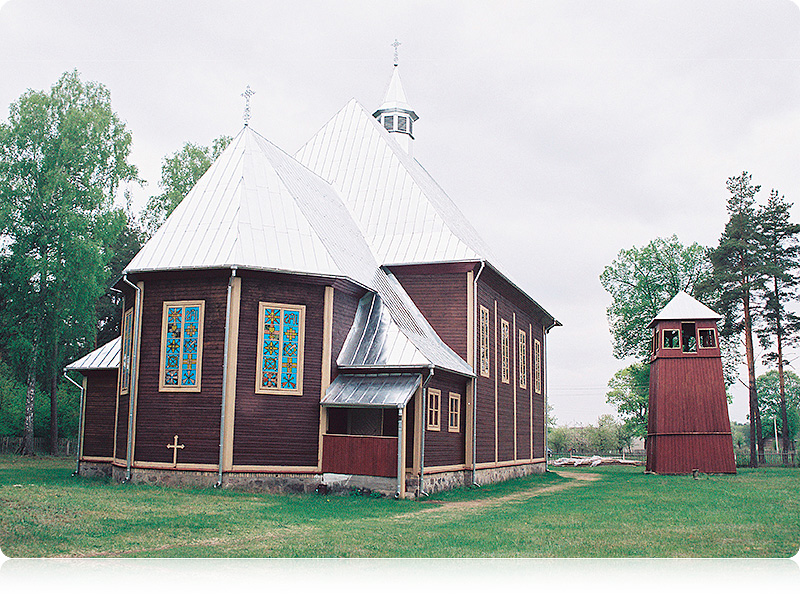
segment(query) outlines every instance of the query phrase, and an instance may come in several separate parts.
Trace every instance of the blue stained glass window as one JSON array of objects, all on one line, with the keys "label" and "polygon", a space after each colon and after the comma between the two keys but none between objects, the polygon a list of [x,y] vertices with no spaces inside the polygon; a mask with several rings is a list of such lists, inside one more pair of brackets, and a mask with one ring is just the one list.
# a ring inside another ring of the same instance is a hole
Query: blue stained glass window
[{"label": "blue stained glass window", "polygon": [[301,307],[293,308],[261,303],[263,326],[261,332],[261,366],[259,388],[263,390],[292,391],[300,391],[301,385],[302,321]]},{"label": "blue stained glass window", "polygon": [[201,311],[201,305],[167,305],[166,322],[166,333],[164,347],[164,359],[163,382],[164,387],[183,388],[195,388],[199,386],[199,362]]}]

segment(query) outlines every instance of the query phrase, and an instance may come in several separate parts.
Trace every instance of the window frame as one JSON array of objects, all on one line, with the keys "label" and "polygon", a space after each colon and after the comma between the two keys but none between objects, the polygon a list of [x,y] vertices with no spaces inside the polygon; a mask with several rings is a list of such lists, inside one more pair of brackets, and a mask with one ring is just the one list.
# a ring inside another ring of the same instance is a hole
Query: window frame
[{"label": "window frame", "polygon": [[[718,348],[719,344],[718,343],[716,329],[714,328],[697,328],[698,348],[701,349],[713,349]],[[702,346],[701,336],[702,332],[710,332],[711,337],[714,345],[706,346]]]},{"label": "window frame", "polygon": [[[205,300],[181,300],[177,301],[164,301],[162,305],[162,320],[159,378],[159,392],[201,392],[203,346]],[[192,307],[199,307],[198,321],[196,368],[195,374],[196,380],[195,385],[182,385],[182,372],[184,341],[185,310]],[[181,341],[179,354],[178,385],[172,385],[166,384],[166,355],[169,308],[182,308],[181,315]]]},{"label": "window frame", "polygon": [[[306,305],[303,305],[260,301],[258,308],[258,325],[257,329],[256,356],[255,393],[266,395],[293,395],[298,396],[303,394],[304,350]],[[285,310],[299,311],[298,333],[297,376],[296,388],[266,387],[262,384],[263,376],[264,328],[265,311],[267,308],[280,309],[281,326],[279,331],[278,382],[280,386],[283,372],[282,359],[284,314]]]},{"label": "window frame", "polygon": [[534,339],[534,390],[536,394],[542,394],[542,362],[541,343],[538,339]]},{"label": "window frame", "polygon": [[489,344],[490,324],[490,313],[487,307],[480,305],[479,310],[479,345],[480,375],[484,377],[489,378],[491,374],[490,365],[490,348]]},{"label": "window frame", "polygon": [[[680,350],[682,345],[681,336],[681,330],[677,329],[662,329],[662,335],[661,348],[671,350]],[[678,341],[676,346],[666,346],[666,332],[676,332]]]},{"label": "window frame", "polygon": [[519,365],[518,367],[519,387],[523,389],[527,389],[527,334],[523,329],[519,329]]},{"label": "window frame", "polygon": [[454,392],[449,392],[448,407],[448,432],[460,432],[461,428],[460,424],[461,422],[461,394]]},{"label": "window frame", "polygon": [[428,388],[427,393],[426,422],[426,430],[439,431],[441,427],[441,390],[433,388]]},{"label": "window frame", "polygon": [[503,383],[510,384],[510,322],[501,318],[501,380]]}]

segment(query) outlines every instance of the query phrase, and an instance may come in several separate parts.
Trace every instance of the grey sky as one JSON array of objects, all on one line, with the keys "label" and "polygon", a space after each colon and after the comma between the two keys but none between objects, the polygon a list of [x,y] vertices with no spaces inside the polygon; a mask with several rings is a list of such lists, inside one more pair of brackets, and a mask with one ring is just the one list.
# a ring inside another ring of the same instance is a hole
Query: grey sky
[{"label": "grey sky", "polygon": [[[613,360],[605,313],[609,300],[597,278],[620,250],[674,233],[685,243],[715,244],[725,223],[726,179],[747,169],[765,197],[775,187],[794,203],[800,199],[800,9],[791,1],[632,2],[396,2],[139,2],[11,0],[0,9],[0,109],[5,120],[8,106],[27,89],[48,89],[64,71],[78,68],[84,80],[102,81],[111,91],[114,109],[127,123],[134,137],[133,159],[149,186],[133,190],[136,210],[157,190],[161,159],[187,141],[208,144],[221,134],[235,135],[242,126],[244,87],[253,87],[251,127],[291,154],[353,96],[368,108],[380,105],[392,70],[392,40],[400,39],[400,67],[408,99],[418,114],[414,155],[466,214],[499,257],[508,274],[565,325],[550,333],[548,350],[550,400],[559,423],[594,423],[600,414],[614,412],[605,402],[606,381],[626,363]],[[746,396],[737,388],[730,417],[744,422],[747,410]]]}]

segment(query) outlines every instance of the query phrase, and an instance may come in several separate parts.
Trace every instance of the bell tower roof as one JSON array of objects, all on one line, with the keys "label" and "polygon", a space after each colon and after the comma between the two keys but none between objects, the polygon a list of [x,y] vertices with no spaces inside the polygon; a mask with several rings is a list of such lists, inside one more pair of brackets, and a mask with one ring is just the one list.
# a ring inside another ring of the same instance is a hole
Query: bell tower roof
[{"label": "bell tower roof", "polygon": [[372,114],[376,118],[383,113],[396,112],[407,114],[415,121],[419,118],[409,104],[402,84],[399,72],[399,67],[395,63],[387,92],[383,104]]},{"label": "bell tower roof", "polygon": [[680,290],[653,320],[648,327],[654,327],[658,321],[667,320],[673,321],[696,320],[717,320],[722,318],[720,315],[685,292]]}]

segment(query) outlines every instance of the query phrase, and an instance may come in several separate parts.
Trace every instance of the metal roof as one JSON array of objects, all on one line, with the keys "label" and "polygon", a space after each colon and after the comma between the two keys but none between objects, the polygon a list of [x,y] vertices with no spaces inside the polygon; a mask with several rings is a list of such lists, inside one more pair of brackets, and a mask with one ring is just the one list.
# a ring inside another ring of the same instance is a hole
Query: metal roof
[{"label": "metal roof", "polygon": [[384,102],[373,114],[374,117],[384,112],[391,112],[398,111],[408,113],[414,121],[418,119],[417,115],[411,107],[406,97],[400,78],[398,66],[395,64],[392,74]]},{"label": "metal roof", "polygon": [[397,142],[360,103],[352,99],[307,143],[294,156],[337,189],[380,264],[422,263],[477,260],[497,262],[491,252],[453,202],[422,166],[402,149]]},{"label": "metal roof", "polygon": [[364,285],[369,281],[377,265],[367,245],[337,193],[328,184],[264,138],[245,126],[127,267],[125,273],[156,270],[238,267],[346,277]]},{"label": "metal roof", "polygon": [[121,338],[118,337],[98,348],[81,358],[66,366],[65,369],[72,370],[76,370],[81,372],[90,370],[115,369],[119,367],[120,360]]},{"label": "metal roof", "polygon": [[321,401],[321,405],[327,406],[362,407],[390,407],[403,408],[421,384],[421,376],[418,372],[413,374],[403,373],[401,374],[341,374],[331,383]]},{"label": "metal roof", "polygon": [[719,314],[700,302],[684,291],[679,291],[651,322],[649,326],[651,327],[655,325],[657,321],[662,320],[680,321],[683,320],[707,320],[709,319],[718,320],[722,318]]}]

